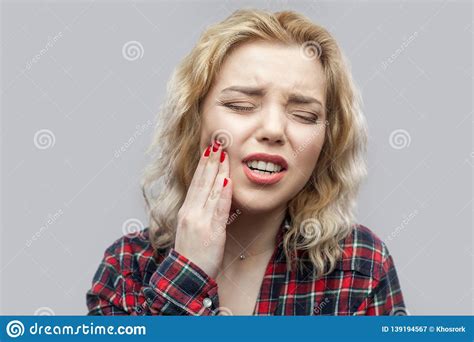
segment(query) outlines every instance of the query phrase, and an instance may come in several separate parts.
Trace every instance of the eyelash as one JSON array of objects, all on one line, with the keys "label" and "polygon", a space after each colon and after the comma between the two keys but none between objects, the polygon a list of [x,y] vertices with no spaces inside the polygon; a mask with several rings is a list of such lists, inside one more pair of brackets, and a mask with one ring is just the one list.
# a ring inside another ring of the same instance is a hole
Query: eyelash
[{"label": "eyelash", "polygon": [[[247,112],[253,110],[251,109],[255,109],[253,107],[243,106],[236,106],[230,103],[222,103],[222,105],[228,108],[233,110]],[[315,116],[314,118],[310,118],[300,115],[294,115],[308,122],[313,123],[317,123],[319,120],[319,116]]]},{"label": "eyelash", "polygon": [[317,116],[313,118],[309,118],[304,116],[296,115],[296,116],[301,118],[308,122],[315,123],[315,124],[318,123],[319,119],[319,117]]},{"label": "eyelash", "polygon": [[237,106],[230,104],[225,104],[223,105],[231,109],[241,111],[249,111],[253,109],[253,107],[243,106]]}]

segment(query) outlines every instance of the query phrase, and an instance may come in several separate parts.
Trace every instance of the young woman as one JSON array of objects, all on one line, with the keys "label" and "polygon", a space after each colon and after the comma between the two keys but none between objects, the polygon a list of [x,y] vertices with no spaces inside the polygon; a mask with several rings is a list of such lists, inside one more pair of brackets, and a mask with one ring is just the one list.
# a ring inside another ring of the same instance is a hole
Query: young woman
[{"label": "young woman", "polygon": [[366,173],[365,158],[367,135],[365,121],[359,107],[359,99],[346,62],[334,38],[323,28],[292,11],[273,13],[249,9],[236,11],[225,20],[207,29],[191,52],[176,69],[168,86],[168,99],[159,116],[156,135],[150,150],[157,154],[144,176],[143,190],[150,216],[149,226],[138,233],[121,237],[107,249],[87,295],[88,315],[384,315],[405,313],[405,305],[393,261],[384,243],[366,227],[356,223],[353,212],[358,188]]}]

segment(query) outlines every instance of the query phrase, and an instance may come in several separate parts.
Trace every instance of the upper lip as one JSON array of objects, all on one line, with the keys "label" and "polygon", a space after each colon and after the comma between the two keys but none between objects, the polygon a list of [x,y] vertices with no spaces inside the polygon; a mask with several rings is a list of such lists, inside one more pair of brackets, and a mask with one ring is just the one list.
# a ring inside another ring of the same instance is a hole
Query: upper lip
[{"label": "upper lip", "polygon": [[250,160],[258,160],[268,162],[272,162],[272,163],[280,165],[283,169],[288,169],[288,164],[287,162],[282,156],[273,154],[261,153],[254,153],[247,155],[243,160],[244,164],[245,163]]}]

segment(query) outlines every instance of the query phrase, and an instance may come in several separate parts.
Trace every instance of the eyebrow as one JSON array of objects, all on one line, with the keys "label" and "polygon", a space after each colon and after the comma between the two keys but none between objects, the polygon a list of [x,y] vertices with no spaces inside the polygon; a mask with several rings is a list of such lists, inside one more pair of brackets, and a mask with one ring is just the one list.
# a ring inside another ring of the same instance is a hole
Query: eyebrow
[{"label": "eyebrow", "polygon": [[[265,95],[265,90],[261,88],[254,87],[236,86],[232,86],[222,89],[221,94],[228,92],[239,92],[249,96],[254,96],[261,97]],[[297,104],[311,104],[313,103],[318,104],[323,108],[322,102],[317,99],[313,97],[302,95],[303,94],[291,93],[287,102]]]},{"label": "eyebrow", "polygon": [[232,92],[238,92],[251,96],[261,96],[265,95],[265,91],[261,88],[248,87],[242,86],[232,86],[222,90],[221,93]]}]

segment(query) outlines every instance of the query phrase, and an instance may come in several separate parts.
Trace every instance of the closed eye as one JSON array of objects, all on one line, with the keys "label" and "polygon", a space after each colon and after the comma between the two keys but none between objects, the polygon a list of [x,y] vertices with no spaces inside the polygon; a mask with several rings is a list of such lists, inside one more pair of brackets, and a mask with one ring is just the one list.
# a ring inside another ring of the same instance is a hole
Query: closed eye
[{"label": "closed eye", "polygon": [[[227,103],[221,102],[219,101],[220,104],[225,107],[235,111],[246,112],[252,111],[256,108],[252,106],[238,105],[238,103]],[[308,112],[309,116],[308,115],[292,114],[299,119],[304,120],[305,122],[317,124],[319,120],[319,116],[316,114]],[[307,113],[305,112],[298,112],[301,113]]]},{"label": "closed eye", "polygon": [[245,106],[237,105],[230,103],[226,103],[228,104],[223,104],[224,106],[233,110],[242,111],[250,111],[255,108],[250,106]]},{"label": "closed eye", "polygon": [[320,118],[316,115],[307,116],[303,115],[293,114],[297,117],[308,122],[315,123],[317,123],[319,119]]}]

